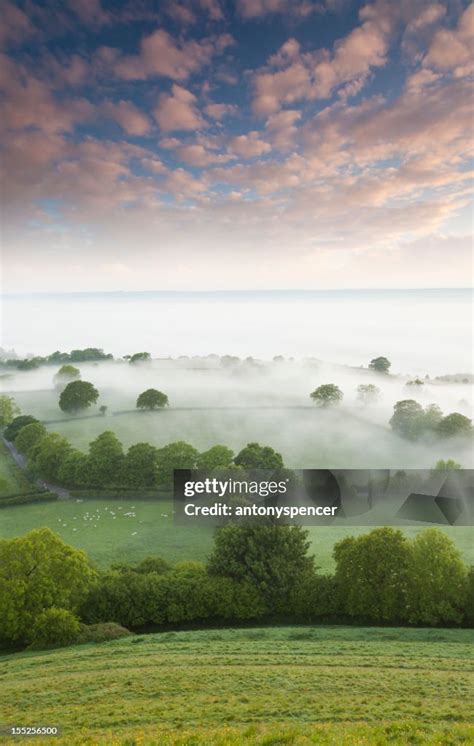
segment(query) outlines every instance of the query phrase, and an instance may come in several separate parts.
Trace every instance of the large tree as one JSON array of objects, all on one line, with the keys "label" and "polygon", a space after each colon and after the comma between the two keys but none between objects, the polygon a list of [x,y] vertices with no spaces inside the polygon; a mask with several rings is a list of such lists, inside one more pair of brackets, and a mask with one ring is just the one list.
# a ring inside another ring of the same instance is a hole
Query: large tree
[{"label": "large tree", "polygon": [[59,406],[64,412],[73,413],[87,408],[97,401],[99,393],[92,383],[84,381],[78,380],[66,385],[59,398]]},{"label": "large tree", "polygon": [[467,584],[467,571],[459,551],[451,539],[438,529],[431,528],[423,531],[415,537],[411,544],[411,552],[409,565],[408,620],[415,624],[435,625],[457,623],[462,620]]},{"label": "large tree", "polygon": [[44,480],[55,481],[59,478],[59,471],[65,459],[71,450],[71,445],[67,439],[58,433],[48,433],[39,439],[29,450],[29,462]]},{"label": "large tree", "polygon": [[183,441],[178,441],[169,444],[157,450],[156,460],[158,471],[158,479],[160,487],[169,488],[173,485],[173,471],[176,469],[192,469],[196,468],[199,452],[191,445]]},{"label": "large tree", "polygon": [[150,388],[142,392],[137,398],[136,407],[142,409],[154,410],[159,408],[163,408],[169,405],[169,401],[167,395],[160,391],[152,388]]},{"label": "large tree", "polygon": [[75,611],[95,578],[95,574],[84,553],[66,544],[48,528],[38,528],[21,537],[7,540],[0,540],[0,639],[6,642],[29,642],[35,621],[44,610],[54,607]]},{"label": "large tree", "polygon": [[255,441],[246,445],[237,455],[233,462],[244,469],[258,469],[271,470],[284,468],[282,455],[269,446],[262,446]]},{"label": "large tree", "polygon": [[469,436],[472,432],[472,421],[467,417],[459,413],[455,412],[444,417],[439,420],[436,426],[437,433],[442,437],[452,437],[457,435],[464,436]]},{"label": "large tree", "polygon": [[337,385],[333,384],[324,384],[315,389],[310,395],[310,397],[314,402],[320,406],[325,407],[331,406],[339,403],[343,398],[343,393]]},{"label": "large tree", "polygon": [[113,431],[105,431],[98,436],[95,440],[90,443],[87,466],[87,475],[90,484],[97,487],[104,487],[119,483],[119,474],[123,463],[124,457],[122,444]]},{"label": "large tree", "polygon": [[371,360],[369,364],[369,369],[370,369],[376,372],[383,373],[388,373],[391,366],[391,362],[387,358],[383,356],[379,356]]},{"label": "large tree", "polygon": [[30,450],[40,441],[42,437],[46,435],[46,428],[41,422],[35,422],[27,425],[21,429],[15,439],[15,445],[18,451],[23,455],[28,456]]},{"label": "large tree", "polygon": [[265,601],[268,610],[272,613],[289,613],[288,603],[296,582],[315,570],[313,558],[308,556],[308,532],[297,526],[248,524],[244,525],[228,525],[216,531],[214,548],[209,560],[208,568],[211,574],[227,576],[237,581],[246,581],[258,589]]},{"label": "large tree", "polygon": [[201,470],[210,472],[216,469],[228,468],[232,463],[234,456],[233,450],[223,445],[216,445],[205,451],[199,455],[197,462],[197,467]]},{"label": "large tree", "polygon": [[145,442],[135,444],[130,447],[123,460],[120,467],[120,484],[126,487],[137,489],[151,489],[157,486],[158,469],[157,466],[157,448]]},{"label": "large tree", "polygon": [[412,440],[418,439],[424,430],[424,417],[425,413],[423,408],[417,401],[410,399],[398,401],[394,406],[394,413],[390,420],[390,426],[395,432],[405,438]]},{"label": "large tree", "polygon": [[334,548],[334,556],[336,563],[335,578],[343,609],[348,615],[361,621],[379,623],[404,620],[406,616],[406,605],[410,551],[408,541],[401,531],[390,528],[378,528],[358,537],[348,537],[337,543]]}]

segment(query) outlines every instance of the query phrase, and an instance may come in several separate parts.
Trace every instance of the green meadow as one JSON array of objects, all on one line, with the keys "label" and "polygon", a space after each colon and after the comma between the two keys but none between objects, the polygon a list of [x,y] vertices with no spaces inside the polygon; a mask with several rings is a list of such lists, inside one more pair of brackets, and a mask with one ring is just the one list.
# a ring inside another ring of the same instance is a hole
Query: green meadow
[{"label": "green meadow", "polygon": [[[74,498],[56,502],[7,507],[0,510],[0,537],[5,538],[19,536],[34,528],[45,526],[50,528],[69,544],[86,551],[93,561],[102,568],[119,561],[137,562],[149,555],[159,555],[173,562],[185,559],[205,560],[212,547],[212,529],[196,522],[191,526],[174,525],[172,500],[97,500],[89,499],[80,501]],[[311,549],[316,558],[316,563],[323,573],[333,570],[332,550],[335,543],[348,535],[357,535],[374,527],[346,526],[308,526]],[[457,544],[467,564],[474,564],[474,546],[471,527],[441,527]],[[424,523],[420,528],[409,526],[402,528],[408,536],[413,536],[425,527]]]},{"label": "green meadow", "polygon": [[[41,743],[65,744],[179,745],[195,746],[251,744],[330,744],[334,746],[361,744],[468,744],[474,739],[473,714],[474,633],[470,630],[325,627],[285,627],[164,633],[124,638],[113,642],[40,652],[27,652],[0,658],[3,723],[56,725],[61,728],[61,736]],[[23,743],[39,742],[25,739]]]}]

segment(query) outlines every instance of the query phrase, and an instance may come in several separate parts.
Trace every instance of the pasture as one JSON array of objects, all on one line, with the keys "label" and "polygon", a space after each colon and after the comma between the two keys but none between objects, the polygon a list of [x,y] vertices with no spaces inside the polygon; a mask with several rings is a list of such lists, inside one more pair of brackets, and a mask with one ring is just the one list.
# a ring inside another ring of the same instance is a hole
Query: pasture
[{"label": "pasture", "polygon": [[[0,510],[0,537],[7,538],[21,535],[34,528],[48,526],[67,543],[84,550],[98,566],[105,568],[116,562],[137,562],[149,555],[159,555],[172,562],[191,559],[204,561],[212,549],[212,529],[198,522],[188,526],[176,525],[173,520],[173,506],[171,500],[79,500],[73,498],[56,502],[7,507]],[[330,572],[333,568],[332,551],[335,543],[348,535],[357,535],[374,527],[342,526],[308,526],[312,553],[321,572]],[[466,563],[474,565],[474,545],[472,541],[472,527],[440,527],[458,546]],[[423,523],[420,527],[404,526],[403,530],[409,537],[426,527]]]},{"label": "pasture", "polygon": [[[61,737],[46,742],[59,745],[96,744],[230,746],[241,744],[322,744],[344,746],[356,744],[466,744],[474,739],[473,652],[474,633],[470,630],[326,627],[286,627],[173,632],[131,637],[109,643],[2,656],[0,666],[3,684],[1,700],[4,724],[54,724],[62,729]],[[26,739],[22,743],[39,742]]]}]

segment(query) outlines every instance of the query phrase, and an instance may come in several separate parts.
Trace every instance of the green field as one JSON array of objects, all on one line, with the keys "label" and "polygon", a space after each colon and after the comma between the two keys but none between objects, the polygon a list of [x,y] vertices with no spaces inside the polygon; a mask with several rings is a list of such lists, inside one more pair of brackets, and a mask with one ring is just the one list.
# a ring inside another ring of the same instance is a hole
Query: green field
[{"label": "green field", "polygon": [[21,653],[0,658],[0,672],[3,684],[1,699],[4,723],[56,725],[62,728],[62,738],[48,741],[52,744],[160,744],[227,744],[347,744],[472,744],[474,705],[473,688],[474,634],[471,630],[381,629],[337,627],[288,627],[272,628],[161,633],[96,645],[78,646],[57,651]]},{"label": "green field", "polygon": [[[171,500],[80,500],[73,499],[51,503],[14,506],[0,510],[0,537],[7,538],[18,536],[34,528],[48,526],[69,544],[85,550],[94,562],[103,568],[117,561],[136,562],[149,555],[160,555],[173,562],[185,559],[205,560],[212,548],[212,529],[196,522],[191,526],[174,525]],[[348,535],[357,535],[374,527],[347,526],[332,526],[308,527],[311,543],[311,551],[315,556],[318,567],[324,572],[333,570],[332,553],[334,543]],[[467,564],[474,564],[474,545],[471,527],[439,527],[453,539],[461,551]],[[410,537],[425,527],[424,523],[420,528],[408,526],[402,529]]]}]

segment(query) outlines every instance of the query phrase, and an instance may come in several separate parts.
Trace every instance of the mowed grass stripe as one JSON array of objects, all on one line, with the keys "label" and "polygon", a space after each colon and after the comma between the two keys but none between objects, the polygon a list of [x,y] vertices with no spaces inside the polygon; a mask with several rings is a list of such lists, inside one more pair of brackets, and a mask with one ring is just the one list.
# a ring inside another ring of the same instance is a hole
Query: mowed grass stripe
[{"label": "mowed grass stripe", "polygon": [[[252,723],[279,724],[398,722],[407,719],[427,726],[470,723],[474,717],[472,647],[473,632],[466,630],[389,630],[390,636],[399,635],[399,641],[379,639],[385,630],[341,628],[317,629],[320,640],[291,640],[292,635],[313,634],[313,628],[276,628],[272,629],[166,633],[139,638],[130,638],[98,646],[82,646],[44,653],[26,653],[4,657],[0,663],[4,722],[30,721],[59,724],[72,737],[79,728],[84,735],[105,732],[156,727],[166,730],[209,727],[225,724],[244,726]],[[446,637],[449,641],[436,641],[436,633]],[[220,634],[225,640],[207,639]]]}]

